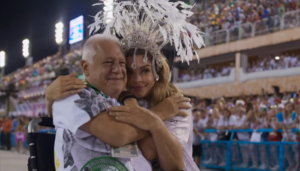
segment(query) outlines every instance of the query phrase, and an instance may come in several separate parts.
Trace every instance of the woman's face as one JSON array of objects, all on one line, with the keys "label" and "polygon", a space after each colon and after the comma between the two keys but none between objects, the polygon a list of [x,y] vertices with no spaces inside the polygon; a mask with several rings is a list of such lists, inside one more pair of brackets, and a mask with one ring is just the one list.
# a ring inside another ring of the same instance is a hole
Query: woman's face
[{"label": "woman's face", "polygon": [[147,63],[143,62],[144,55],[137,55],[136,58],[136,69],[132,69],[131,67],[133,62],[133,57],[127,57],[127,84],[126,86],[128,91],[129,91],[137,98],[146,98],[150,93],[156,81],[155,81],[152,70],[152,65],[150,60],[148,59]]},{"label": "woman's face", "polygon": [[242,110],[238,110],[237,114],[239,115],[237,116],[241,116],[240,117],[244,115],[244,111]]}]

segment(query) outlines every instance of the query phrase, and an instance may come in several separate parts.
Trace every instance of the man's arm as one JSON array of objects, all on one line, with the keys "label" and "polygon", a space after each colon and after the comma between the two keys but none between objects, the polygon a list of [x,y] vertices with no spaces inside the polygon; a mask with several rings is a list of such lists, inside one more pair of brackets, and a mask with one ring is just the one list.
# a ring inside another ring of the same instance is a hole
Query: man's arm
[{"label": "man's arm", "polygon": [[[79,137],[83,136],[82,138],[87,135],[79,134],[79,129],[84,131],[93,135],[102,141],[114,147],[120,147],[143,138],[144,137],[149,134],[149,131],[143,131],[136,127],[130,124],[120,122],[109,116],[105,108],[101,108],[98,112],[100,113],[92,115],[88,113],[90,109],[90,105],[86,100],[82,98],[78,95],[74,95],[61,100],[55,101],[53,104],[53,124],[58,127],[70,130],[74,135],[78,134]],[[142,116],[145,113],[139,112]],[[81,107],[84,106],[85,108]]]},{"label": "man's arm", "polygon": [[131,125],[115,121],[115,119],[109,116],[108,116],[107,112],[101,112],[90,121],[79,128],[95,136],[99,139],[108,144],[115,147],[120,147],[132,142],[140,140],[139,146],[143,154],[148,159],[152,159],[156,158],[155,152],[157,153],[161,166],[165,171],[172,170],[180,170],[184,168],[183,155],[183,151],[181,143],[174,137],[164,125],[164,123],[160,119],[156,119],[161,123],[157,124],[157,129],[153,130],[152,138],[149,136],[147,136],[150,132],[141,130]]},{"label": "man's arm", "polygon": [[128,144],[139,140],[145,137],[150,134],[149,131],[145,131],[138,128],[132,125],[124,123],[117,121],[112,117],[110,117],[106,111],[103,111],[93,118],[88,122],[79,128],[93,135],[105,143],[110,145],[114,147],[121,147]]}]

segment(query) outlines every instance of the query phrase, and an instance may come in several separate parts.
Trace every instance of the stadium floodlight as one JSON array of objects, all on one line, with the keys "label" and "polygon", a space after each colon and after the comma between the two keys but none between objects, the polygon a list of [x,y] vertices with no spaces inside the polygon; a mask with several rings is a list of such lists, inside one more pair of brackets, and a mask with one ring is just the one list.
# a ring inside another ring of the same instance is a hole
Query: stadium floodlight
[{"label": "stadium floodlight", "polygon": [[4,68],[6,64],[5,61],[6,61],[5,57],[6,59],[6,55],[4,51],[1,51],[0,54],[0,68]]},{"label": "stadium floodlight", "polygon": [[111,21],[113,18],[113,0],[105,0],[104,3],[105,7],[104,5],[104,10],[107,20],[106,18],[106,23],[112,22]]},{"label": "stadium floodlight", "polygon": [[280,60],[280,58],[281,57],[277,56],[276,55],[275,60]]},{"label": "stadium floodlight", "polygon": [[30,47],[29,48],[30,42],[28,39],[27,39],[23,40],[22,44],[23,42],[23,46],[22,50],[24,58],[26,58],[30,55],[29,51]]},{"label": "stadium floodlight", "polygon": [[60,22],[56,24],[55,27],[55,39],[57,44],[60,45],[63,43],[64,39],[63,37],[64,25],[62,22]]}]

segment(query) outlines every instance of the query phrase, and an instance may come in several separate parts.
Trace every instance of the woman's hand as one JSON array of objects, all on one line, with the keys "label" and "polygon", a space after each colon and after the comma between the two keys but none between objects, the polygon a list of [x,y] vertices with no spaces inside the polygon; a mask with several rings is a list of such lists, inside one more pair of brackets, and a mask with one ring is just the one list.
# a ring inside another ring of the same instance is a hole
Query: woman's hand
[{"label": "woman's hand", "polygon": [[75,73],[74,71],[72,74],[65,76],[60,76],[47,87],[45,95],[47,100],[51,101],[55,100],[59,100],[78,93],[79,92],[86,86],[86,84],[84,80],[79,80],[81,79],[76,78]]},{"label": "woman's hand", "polygon": [[191,109],[192,106],[190,104],[190,99],[185,97],[181,94],[177,93],[165,99],[161,102],[159,103],[155,106],[150,109],[152,111],[156,114],[164,121],[172,118],[176,116],[181,116],[186,117],[187,115],[186,113],[181,110],[182,109]]},{"label": "woman's hand", "polygon": [[137,102],[134,102],[135,99],[127,99],[124,106],[116,106],[109,108],[109,115],[115,117],[116,120],[122,122],[126,123],[131,124],[143,130],[150,131],[155,128],[157,124],[162,123],[163,123],[155,114],[148,110],[137,105]]}]

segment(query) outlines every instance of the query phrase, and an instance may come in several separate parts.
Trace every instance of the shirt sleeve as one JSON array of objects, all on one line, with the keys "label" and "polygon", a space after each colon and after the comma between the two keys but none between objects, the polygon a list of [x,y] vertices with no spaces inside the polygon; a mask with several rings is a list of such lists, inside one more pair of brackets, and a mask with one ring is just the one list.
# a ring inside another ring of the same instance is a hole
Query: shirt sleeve
[{"label": "shirt sleeve", "polygon": [[73,134],[78,135],[79,131],[80,133],[79,128],[84,124],[88,122],[91,118],[87,112],[79,108],[74,102],[76,100],[80,99],[79,95],[76,94],[67,98],[62,100],[56,101],[53,104],[53,124],[58,128],[62,128],[70,130]]},{"label": "shirt sleeve", "polygon": [[165,124],[169,131],[175,136],[183,143],[187,143],[190,135],[191,129],[193,129],[192,117],[192,113],[191,110],[185,110],[185,112],[189,115],[186,117],[176,116],[173,118],[169,120],[164,121]]},{"label": "shirt sleeve", "polygon": [[105,110],[105,103],[104,99],[101,95],[91,94],[94,93],[89,91],[85,89],[80,93],[58,101],[55,101],[53,105],[53,122],[56,127],[67,129],[71,131],[75,135],[80,138],[88,136],[89,134],[79,129],[83,125],[89,121],[95,116],[99,114],[101,111]]},{"label": "shirt sleeve", "polygon": [[223,126],[224,126],[224,122],[223,119],[224,121],[223,117],[220,117],[219,122],[218,120],[217,128],[219,128]]}]

